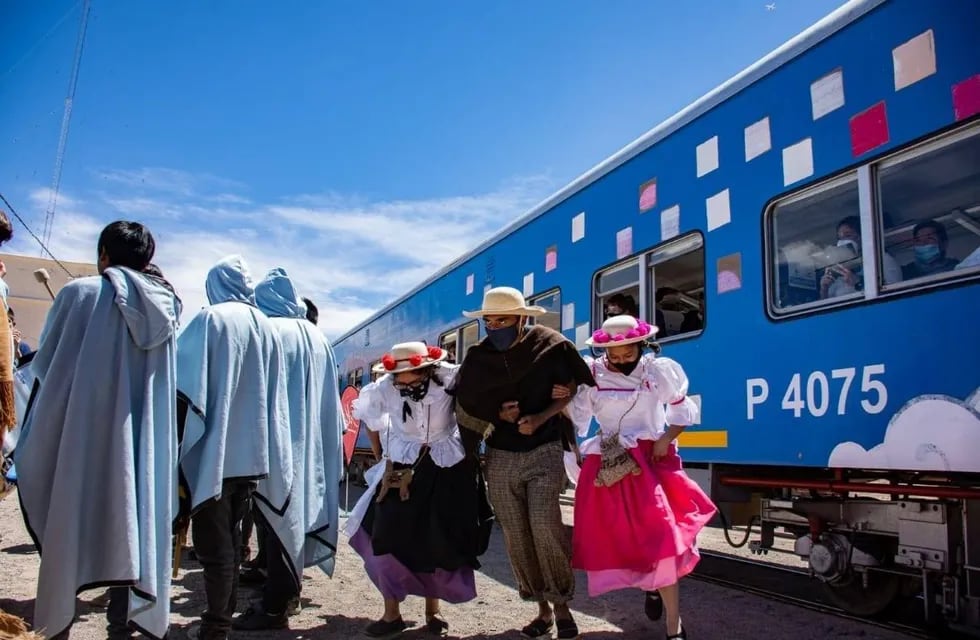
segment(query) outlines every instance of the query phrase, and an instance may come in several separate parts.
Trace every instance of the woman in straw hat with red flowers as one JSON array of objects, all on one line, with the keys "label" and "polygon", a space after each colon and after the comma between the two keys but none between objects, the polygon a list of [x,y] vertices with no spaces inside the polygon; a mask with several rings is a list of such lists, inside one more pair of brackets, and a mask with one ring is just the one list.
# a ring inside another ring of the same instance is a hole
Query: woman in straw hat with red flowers
[{"label": "woman in straw hat with red flowers", "polygon": [[453,381],[459,367],[445,363],[446,352],[418,341],[395,345],[372,371],[385,374],[361,390],[352,413],[380,436],[384,460],[367,472],[369,487],[354,508],[345,527],[353,549],[363,558],[367,573],[384,598],[384,617],[368,626],[365,634],[376,639],[395,636],[408,628],[400,614],[400,604],[409,594],[425,598],[426,627],[432,634],[446,635],[449,625],[440,615],[440,600],[460,604],[476,597],[474,570],[481,566],[477,559],[487,548],[493,518],[477,462],[465,457],[453,411],[453,399],[444,391]]},{"label": "woman in straw hat with red flowers", "polygon": [[472,318],[483,318],[488,337],[468,351],[456,380],[457,416],[468,451],[473,454],[484,437],[487,446],[486,461],[488,487],[495,514],[502,527],[521,598],[538,603],[538,615],[521,630],[525,638],[551,637],[551,629],[556,626],[559,639],[577,638],[578,630],[567,604],[574,595],[575,580],[570,565],[570,540],[561,518],[559,497],[565,487],[564,448],[575,446],[573,423],[561,412],[570,399],[552,400],[554,385],[567,385],[566,392],[580,384],[594,384],[590,372],[572,343],[556,331],[540,325],[527,326],[527,319],[544,314],[542,307],[528,306],[520,292],[508,286],[487,290],[481,309],[463,314]]},{"label": "woman in straw hat with red flowers", "polygon": [[[680,619],[678,580],[692,571],[699,559],[695,537],[717,511],[715,505],[683,471],[674,439],[698,417],[698,406],[688,396],[688,379],[680,363],[659,355],[659,346],[652,342],[658,328],[626,315],[609,317],[586,344],[606,353],[589,363],[597,385],[578,392],[568,409],[582,437],[587,434],[594,416],[600,426],[599,433],[581,444],[584,460],[576,486],[572,566],[586,570],[591,597],[617,589],[637,588],[648,592],[647,614],[657,619],[666,608],[667,639],[687,638]],[[555,397],[566,395],[561,389],[556,389]]]}]

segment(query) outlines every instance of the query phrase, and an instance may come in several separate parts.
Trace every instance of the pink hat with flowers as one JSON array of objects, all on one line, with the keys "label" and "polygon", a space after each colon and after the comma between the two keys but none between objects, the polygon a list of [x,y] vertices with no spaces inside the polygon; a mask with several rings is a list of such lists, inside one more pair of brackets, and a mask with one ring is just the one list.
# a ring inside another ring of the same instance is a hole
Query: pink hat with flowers
[{"label": "pink hat with flowers", "polygon": [[644,341],[654,337],[659,329],[655,326],[628,315],[617,315],[606,319],[601,329],[594,332],[591,338],[586,340],[585,344],[590,347],[599,348],[604,348],[627,345]]}]

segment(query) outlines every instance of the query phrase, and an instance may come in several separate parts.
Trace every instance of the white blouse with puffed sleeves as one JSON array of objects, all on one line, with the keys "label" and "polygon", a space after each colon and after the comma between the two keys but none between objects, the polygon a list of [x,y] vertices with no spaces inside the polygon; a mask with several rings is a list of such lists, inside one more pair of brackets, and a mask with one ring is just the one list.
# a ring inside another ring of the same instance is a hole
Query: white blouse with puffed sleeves
[{"label": "white blouse with puffed sleeves", "polygon": [[[441,379],[441,386],[431,379],[427,393],[419,402],[401,396],[399,390],[394,387],[393,375],[387,374],[363,388],[353,405],[353,416],[365,422],[366,426],[373,431],[381,433],[381,442],[384,454],[394,462],[412,464],[417,460],[423,444],[429,444],[432,459],[438,467],[450,468],[465,458],[455,417],[453,399],[445,390],[454,381],[459,365],[437,364],[433,373]],[[407,415],[403,408],[407,402],[411,415]]]},{"label": "white blouse with puffed sleeves", "polygon": [[[681,365],[669,358],[645,354],[629,376],[610,368],[605,358],[587,360],[597,383],[595,387],[581,385],[568,408],[569,415],[575,424],[580,438],[588,433],[593,416],[598,421],[601,431],[607,437],[618,433],[620,444],[626,448],[634,448],[639,440],[655,440],[662,436],[668,425],[689,426],[698,419],[698,405],[687,396],[689,381]],[[598,434],[582,443],[580,448],[583,455],[600,453]]]}]

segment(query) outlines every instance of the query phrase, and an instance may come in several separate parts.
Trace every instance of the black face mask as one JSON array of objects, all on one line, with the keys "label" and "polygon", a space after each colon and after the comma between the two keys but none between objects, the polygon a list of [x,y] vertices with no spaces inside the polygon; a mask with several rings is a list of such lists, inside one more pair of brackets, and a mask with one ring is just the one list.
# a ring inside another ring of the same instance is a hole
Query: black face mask
[{"label": "black face mask", "polygon": [[422,381],[407,387],[400,388],[399,390],[401,397],[407,398],[413,401],[420,402],[426,395],[429,388],[430,378],[426,377]]},{"label": "black face mask", "polygon": [[632,361],[628,362],[614,363],[608,362],[615,370],[620,372],[627,376],[631,374],[635,369],[639,363],[639,359]]},{"label": "black face mask", "polygon": [[516,341],[519,331],[518,325],[496,329],[487,329],[487,337],[493,347],[498,351],[505,351]]}]

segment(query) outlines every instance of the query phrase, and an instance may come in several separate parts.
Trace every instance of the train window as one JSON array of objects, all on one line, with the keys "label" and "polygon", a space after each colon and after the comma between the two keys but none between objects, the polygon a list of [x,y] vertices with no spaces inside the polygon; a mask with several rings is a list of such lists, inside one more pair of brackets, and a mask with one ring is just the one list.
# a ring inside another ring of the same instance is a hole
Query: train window
[{"label": "train window", "polygon": [[885,260],[890,256],[902,266],[900,282],[885,282],[884,290],[904,288],[947,280],[980,270],[980,127],[974,126],[970,131],[953,135],[911,150],[882,163],[877,170],[878,198],[881,207]]},{"label": "train window", "polygon": [[562,332],[561,321],[561,299],[559,290],[555,290],[529,299],[529,305],[535,305],[540,306],[546,309],[547,313],[531,320],[533,324],[540,324],[559,332]]},{"label": "train window", "polygon": [[605,318],[613,315],[628,314],[637,317],[641,314],[638,303],[640,290],[640,279],[639,258],[633,258],[625,262],[612,266],[599,274],[596,280],[595,291],[594,326],[599,326]]},{"label": "train window", "polygon": [[353,387],[360,389],[363,385],[363,379],[364,373],[363,368],[359,368],[355,370],[354,377],[354,382]]},{"label": "train window", "polygon": [[375,372],[373,368],[381,362],[380,360],[373,363],[369,366],[370,378],[371,382],[375,381],[383,375],[383,373]]},{"label": "train window", "polygon": [[697,335],[703,330],[705,314],[705,259],[703,237],[698,233],[688,235],[658,247],[646,255],[648,291],[652,293],[654,313],[653,322],[660,328],[658,339]]},{"label": "train window", "polygon": [[346,386],[351,387],[355,387],[355,375],[353,371],[351,371],[346,374]]},{"label": "train window", "polygon": [[459,330],[455,329],[445,333],[439,338],[439,347],[447,352],[447,362],[454,363],[457,361],[457,353],[458,331]]},{"label": "train window", "polygon": [[[771,206],[769,221],[772,237],[773,286],[770,290],[772,309],[778,314],[862,297],[863,290],[858,181],[855,172],[794,195]],[[886,266],[884,272],[894,279],[894,269]]]},{"label": "train window", "polygon": [[475,321],[464,326],[461,331],[461,346],[462,354],[465,358],[465,355],[471,347],[479,342],[479,322]]}]

